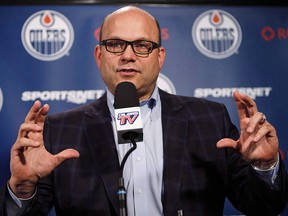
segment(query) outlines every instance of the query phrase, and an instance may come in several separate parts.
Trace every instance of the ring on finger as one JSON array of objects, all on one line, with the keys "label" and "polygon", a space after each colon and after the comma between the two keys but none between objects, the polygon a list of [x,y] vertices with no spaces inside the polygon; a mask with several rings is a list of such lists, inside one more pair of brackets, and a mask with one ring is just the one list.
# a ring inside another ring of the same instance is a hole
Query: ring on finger
[{"label": "ring on finger", "polygon": [[264,124],[267,119],[265,115],[265,114],[262,113],[263,116],[259,123],[260,125]]}]

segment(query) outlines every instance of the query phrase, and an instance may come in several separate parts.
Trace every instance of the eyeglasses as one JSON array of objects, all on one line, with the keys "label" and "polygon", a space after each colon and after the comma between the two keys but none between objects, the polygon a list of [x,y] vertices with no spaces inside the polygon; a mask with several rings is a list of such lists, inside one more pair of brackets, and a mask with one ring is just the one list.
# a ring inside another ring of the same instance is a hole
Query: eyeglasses
[{"label": "eyeglasses", "polygon": [[120,53],[124,52],[128,45],[131,45],[133,52],[137,55],[144,56],[148,56],[153,50],[154,49],[160,47],[160,45],[154,42],[145,40],[127,41],[119,39],[108,39],[106,40],[102,40],[100,43],[100,45],[104,45],[107,51],[113,53]]}]

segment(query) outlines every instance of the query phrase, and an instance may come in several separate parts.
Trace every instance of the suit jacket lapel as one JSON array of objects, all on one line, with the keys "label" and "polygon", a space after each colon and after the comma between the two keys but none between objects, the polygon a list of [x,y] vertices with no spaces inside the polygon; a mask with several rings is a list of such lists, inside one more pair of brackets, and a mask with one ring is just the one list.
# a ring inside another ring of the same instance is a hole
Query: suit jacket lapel
[{"label": "suit jacket lapel", "polygon": [[[163,174],[164,186],[164,194],[162,202],[164,215],[171,215],[171,212],[175,211],[175,197],[179,197],[178,195],[179,193],[181,176],[183,171],[183,155],[185,148],[186,141],[187,121],[187,116],[181,104],[176,102],[174,97],[160,91],[160,94],[162,106],[162,115],[163,137],[164,159],[164,170]],[[180,134],[183,137],[179,137]]]},{"label": "suit jacket lapel", "polygon": [[113,134],[113,130],[111,124],[111,119],[109,111],[107,104],[106,94],[90,106],[91,109],[87,110],[85,114],[86,116],[84,124],[84,128],[90,149],[91,153],[94,157],[95,165],[96,166],[100,176],[107,191],[107,193],[116,212],[118,212],[118,199],[117,195],[118,187],[118,182],[120,167],[114,138]]}]

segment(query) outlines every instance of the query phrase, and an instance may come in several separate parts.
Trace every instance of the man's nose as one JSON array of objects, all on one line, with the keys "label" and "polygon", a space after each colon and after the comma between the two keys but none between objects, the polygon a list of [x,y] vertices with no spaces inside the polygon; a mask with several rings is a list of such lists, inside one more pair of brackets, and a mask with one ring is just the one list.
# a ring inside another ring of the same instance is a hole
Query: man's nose
[{"label": "man's nose", "polygon": [[134,59],[136,58],[136,54],[134,52],[131,44],[128,44],[125,50],[123,51],[122,56],[123,59],[127,59],[131,60],[129,59]]}]

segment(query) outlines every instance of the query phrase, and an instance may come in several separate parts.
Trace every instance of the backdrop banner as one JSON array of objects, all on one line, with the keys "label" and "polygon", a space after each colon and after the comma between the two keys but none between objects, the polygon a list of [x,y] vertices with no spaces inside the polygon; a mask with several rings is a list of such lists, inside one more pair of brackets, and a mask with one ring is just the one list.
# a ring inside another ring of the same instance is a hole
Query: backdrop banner
[{"label": "backdrop banner", "polygon": [[[161,25],[162,43],[167,52],[167,59],[157,83],[164,90],[174,94],[193,96],[225,103],[234,123],[238,126],[239,122],[234,102],[232,96],[232,92],[237,89],[249,95],[256,100],[259,110],[265,114],[270,122],[276,127],[280,143],[281,153],[287,168],[288,164],[287,119],[286,108],[288,104],[287,90],[288,76],[288,7],[235,6],[167,5],[140,5],[157,18]],[[94,48],[99,42],[99,28],[105,16],[109,13],[120,7],[120,5],[31,5],[29,6],[0,6],[0,47],[0,135],[1,139],[0,154],[1,161],[0,166],[0,184],[3,185],[8,180],[10,173],[9,169],[10,149],[17,137],[18,129],[33,102],[38,99],[50,105],[52,114],[89,103],[98,98],[105,92],[106,88],[102,80],[94,59]],[[225,205],[225,215],[237,215],[241,214],[227,201]],[[282,215],[288,214],[288,209]]]}]

